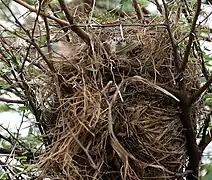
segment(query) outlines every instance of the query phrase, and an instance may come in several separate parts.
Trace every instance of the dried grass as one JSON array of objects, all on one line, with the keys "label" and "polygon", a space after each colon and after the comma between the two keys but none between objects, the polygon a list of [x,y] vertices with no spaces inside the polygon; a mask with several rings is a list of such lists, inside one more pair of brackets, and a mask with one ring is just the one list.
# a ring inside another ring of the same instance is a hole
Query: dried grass
[{"label": "dried grass", "polygon": [[[183,126],[180,119],[181,113],[177,99],[171,94],[164,89],[156,84],[177,88],[176,79],[176,71],[174,66],[173,53],[169,37],[164,27],[135,27],[123,26],[123,32],[127,41],[137,43],[137,45],[128,51],[122,54],[118,54],[105,55],[105,51],[101,50],[93,52],[93,50],[74,37],[71,50],[72,56],[68,58],[59,58],[52,60],[57,71],[57,75],[58,83],[55,83],[55,77],[48,73],[40,78],[45,82],[45,86],[40,93],[44,104],[50,101],[51,106],[42,107],[46,113],[51,114],[47,119],[46,125],[52,138],[52,145],[42,158],[40,164],[44,176],[48,175],[60,179],[98,179],[102,180],[123,179],[129,180],[148,179],[173,179],[180,176],[183,171],[186,159],[186,141]],[[119,27],[100,28],[88,29],[92,39],[104,41],[120,35],[120,31]],[[190,61],[188,66],[185,77],[187,84],[187,89],[191,93],[199,86],[198,75],[198,67],[197,62]],[[196,117],[197,113],[194,109],[192,116]],[[178,38],[184,35],[178,31]],[[154,20],[150,24],[157,22],[159,20]],[[48,93],[48,97],[43,95]]]}]

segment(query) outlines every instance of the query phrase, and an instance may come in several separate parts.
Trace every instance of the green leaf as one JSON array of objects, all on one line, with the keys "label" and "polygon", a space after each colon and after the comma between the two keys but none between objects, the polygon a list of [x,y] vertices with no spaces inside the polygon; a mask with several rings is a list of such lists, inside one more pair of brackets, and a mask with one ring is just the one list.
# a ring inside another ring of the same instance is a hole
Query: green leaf
[{"label": "green leaf", "polygon": [[204,177],[203,176],[203,180],[211,180],[212,178],[212,165],[210,164],[208,165],[204,165],[204,169],[206,170],[206,173]]},{"label": "green leaf", "polygon": [[20,106],[19,105],[18,110],[23,112],[24,111],[29,110],[29,107],[27,106]]},{"label": "green leaf", "polygon": [[25,156],[17,156],[16,159],[22,161],[26,161],[27,159],[27,157]]},{"label": "green leaf", "polygon": [[6,82],[0,81],[0,86],[3,87],[8,86],[8,83]]},{"label": "green leaf", "polygon": [[205,95],[205,99],[210,98],[212,98],[212,93],[208,93]]},{"label": "green leaf", "polygon": [[11,151],[11,144],[7,143],[9,142],[4,141],[3,140],[1,144],[3,148],[9,151],[10,149]]},{"label": "green leaf", "polygon": [[2,172],[0,174],[1,179],[4,180],[8,180],[8,177],[6,173]]},{"label": "green leaf", "polygon": [[0,107],[0,112],[7,112],[11,110],[13,109],[11,108],[10,107],[8,104],[1,104]]},{"label": "green leaf", "polygon": [[207,98],[205,101],[205,105],[208,106],[212,106],[212,98]]},{"label": "green leaf", "polygon": [[42,36],[40,39],[40,43],[44,44],[47,40],[46,36]]},{"label": "green leaf", "polygon": [[201,29],[200,32],[203,33],[209,33],[209,29]]}]

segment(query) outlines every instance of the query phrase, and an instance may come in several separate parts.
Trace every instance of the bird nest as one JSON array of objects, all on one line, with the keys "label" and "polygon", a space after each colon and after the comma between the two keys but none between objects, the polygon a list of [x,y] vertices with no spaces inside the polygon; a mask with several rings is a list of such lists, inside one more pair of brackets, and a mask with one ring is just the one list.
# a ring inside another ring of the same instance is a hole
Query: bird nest
[{"label": "bird nest", "polygon": [[[159,21],[153,20],[144,27],[135,22],[130,26],[126,25],[121,26],[106,26],[87,29],[91,39],[91,46],[84,44],[80,39],[73,35],[70,45],[71,56],[64,58],[56,58],[50,59],[56,70],[56,75],[47,72],[42,78],[45,83],[42,90],[40,96],[46,106],[41,107],[47,118],[45,123],[51,140],[51,145],[40,161],[40,166],[44,177],[48,176],[60,179],[98,179],[102,180],[123,179],[173,179],[182,176],[186,161],[186,141],[181,120],[181,112],[178,99],[168,91],[166,87],[178,89],[177,75],[170,38],[165,27],[154,25]],[[198,67],[197,61],[189,61],[185,74],[185,80],[188,92],[192,94],[199,86]],[[127,44],[133,44],[124,49],[113,48],[109,40],[122,36],[122,32]],[[174,34],[178,39],[184,35],[177,28]],[[197,112],[193,106],[192,117],[195,123]],[[180,45],[182,51],[184,50],[183,41]],[[105,48],[110,46],[110,52]]]}]

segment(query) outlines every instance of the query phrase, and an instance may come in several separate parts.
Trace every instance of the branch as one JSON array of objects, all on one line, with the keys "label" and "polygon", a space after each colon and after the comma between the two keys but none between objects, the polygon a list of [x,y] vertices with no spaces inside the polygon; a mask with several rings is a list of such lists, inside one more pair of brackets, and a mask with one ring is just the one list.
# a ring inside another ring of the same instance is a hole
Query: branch
[{"label": "branch", "polygon": [[162,14],[162,12],[163,12],[159,2],[157,1],[159,0],[154,0],[154,4],[156,5],[158,11]]},{"label": "branch", "polygon": [[59,1],[61,8],[64,12],[68,21],[71,26],[72,27],[70,27],[72,31],[76,33],[83,41],[89,45],[90,45],[90,39],[88,34],[80,28],[79,27],[75,25],[74,20],[74,19],[69,12],[69,11],[64,1],[65,0],[59,0]]},{"label": "branch", "polygon": [[49,61],[44,54],[40,48],[34,40],[35,39],[30,39],[30,40],[25,38],[17,33],[18,32],[14,32],[8,29],[4,26],[1,24],[0,23],[0,27],[1,27],[6,31],[10,32],[10,33],[15,35],[20,38],[23,39],[28,43],[32,44],[41,56],[46,63],[49,68],[52,72],[55,72],[55,69],[52,63],[52,62]]},{"label": "branch", "polygon": [[137,0],[132,0],[133,5],[136,12],[139,20],[143,20],[144,16],[143,18],[143,13],[139,4]]},{"label": "branch", "polygon": [[52,58],[52,51],[50,41],[50,30],[48,20],[45,16],[43,17],[44,21],[46,30],[46,32],[47,46],[49,58]]},{"label": "branch", "polygon": [[173,50],[174,60],[176,68],[179,74],[180,72],[180,56],[178,52],[178,48],[177,43],[176,43],[172,33],[171,28],[169,23],[168,14],[168,10],[167,6],[165,2],[165,0],[162,0],[165,12],[165,20],[167,27],[167,31],[168,31],[172,46]]},{"label": "branch", "polygon": [[190,99],[189,105],[190,103],[190,105],[196,101],[207,88],[209,88],[210,84],[211,86],[212,80],[212,75],[211,75],[207,82],[198,90],[194,93],[194,94]]},{"label": "branch", "polygon": [[207,146],[212,140],[212,135],[211,137],[212,133],[212,128],[208,134],[206,134],[207,132],[207,130],[210,124],[212,112],[211,112],[205,120],[204,122],[204,126],[202,134],[202,137],[199,143],[199,146],[198,144],[201,153],[201,155]]},{"label": "branch", "polygon": [[25,104],[26,102],[26,100],[15,100],[3,98],[0,98],[0,101],[8,103],[14,103],[21,104]]},{"label": "branch", "polygon": [[[48,18],[53,20],[59,24],[65,25],[69,25],[69,22],[66,21],[59,18],[57,18],[48,14],[43,13],[45,12],[40,12],[40,15],[47,17],[48,17]],[[30,5],[26,3],[22,0],[14,0],[15,2],[21,5],[26,8],[32,12],[36,12],[34,13],[38,14],[38,11],[34,8],[30,6]]]},{"label": "branch", "polygon": [[158,83],[157,84],[157,85],[165,89],[172,94],[181,101],[184,97],[182,93],[178,90],[171,87],[165,86],[164,84]]},{"label": "branch", "polygon": [[[69,43],[70,41],[70,39],[68,33],[67,35],[68,29],[68,27],[66,25],[59,23],[60,26],[66,35],[66,39]],[[53,14],[56,18],[60,18],[59,17],[56,12],[55,13],[53,6],[52,8],[51,4],[48,5],[51,10]]]},{"label": "branch", "polygon": [[212,141],[212,128],[202,141],[200,145],[199,143],[199,148],[201,152],[201,155],[203,153],[205,149]]},{"label": "branch", "polygon": [[[208,70],[207,70],[204,62],[203,51],[201,49],[200,44],[198,40],[198,37],[202,38],[206,41],[210,41],[210,38],[209,40],[206,36],[206,38],[200,35],[198,35],[195,33],[194,32],[195,37],[194,46],[199,56],[201,65],[202,67],[202,72],[204,76],[206,79],[207,80],[209,79],[209,75]],[[189,8],[186,0],[182,1],[185,3],[182,3],[186,5],[183,5],[182,11],[188,22],[189,23],[191,23],[191,19],[189,17],[191,12]]]},{"label": "branch", "polygon": [[187,95],[185,94],[184,93],[184,98],[180,103],[180,104],[182,111],[181,117],[183,125],[185,129],[185,134],[187,142],[187,154],[189,158],[189,160],[186,170],[192,170],[192,173],[187,175],[189,176],[186,178],[189,180],[196,180],[198,179],[199,167],[199,162],[201,158],[200,154],[196,140],[196,135],[193,126],[192,120],[190,115],[191,107],[189,104],[189,99]]},{"label": "branch", "polygon": [[[7,176],[8,180],[12,180],[9,173],[11,173],[13,176],[13,171],[12,173],[10,169],[9,169],[7,164],[0,160],[0,165],[5,172]],[[9,171],[9,172],[8,173],[8,171]]]},{"label": "branch", "polygon": [[180,68],[181,72],[183,72],[185,68],[188,61],[189,56],[191,48],[192,43],[194,38],[195,29],[197,20],[200,13],[201,7],[201,0],[197,0],[196,9],[192,23],[190,32],[189,33],[189,38],[188,43],[186,47],[186,49],[184,53],[184,56],[183,61]]},{"label": "branch", "polygon": [[[30,148],[28,148],[26,144],[22,141],[21,140],[16,138],[9,130],[2,125],[0,123],[0,127],[6,131],[10,136],[13,140],[14,140],[24,149],[28,152],[28,153],[33,154]],[[2,138],[2,135],[1,136]]]}]

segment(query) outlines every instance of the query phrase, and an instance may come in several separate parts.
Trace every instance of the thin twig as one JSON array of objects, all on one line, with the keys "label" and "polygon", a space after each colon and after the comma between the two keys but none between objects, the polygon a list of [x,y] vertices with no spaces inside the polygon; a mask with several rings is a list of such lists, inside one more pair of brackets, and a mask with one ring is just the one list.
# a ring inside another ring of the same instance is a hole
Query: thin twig
[{"label": "thin twig", "polygon": [[165,20],[167,27],[167,31],[168,31],[172,46],[174,58],[175,65],[178,72],[179,74],[180,72],[180,56],[178,52],[178,48],[177,43],[175,40],[171,30],[171,27],[169,22],[168,13],[168,9],[166,4],[164,0],[162,0],[165,12]]},{"label": "thin twig", "polygon": [[3,98],[0,98],[1,103],[2,102],[11,103],[22,104],[24,104],[28,101],[20,100],[16,100]]},{"label": "thin twig", "polygon": [[211,75],[207,82],[198,90],[197,90],[194,94],[190,99],[189,104],[191,104],[195,102],[201,95],[205,90],[209,88],[212,82],[212,75]]},{"label": "thin twig", "polygon": [[211,132],[207,134],[207,131],[209,127],[211,119],[212,111],[207,117],[204,122],[204,126],[202,134],[202,137],[198,145],[201,152],[201,155],[207,146],[212,140],[212,129]]},{"label": "thin twig", "polygon": [[[67,25],[69,25],[69,22],[66,21],[59,18],[57,18],[48,14],[43,13],[45,12],[40,12],[40,15],[47,17],[50,19],[51,19],[60,24]],[[14,0],[15,2],[21,5],[26,8],[32,12],[35,12],[37,15],[38,11],[37,10],[22,0]]]},{"label": "thin twig", "polygon": [[183,72],[185,68],[189,58],[190,52],[194,37],[195,29],[197,21],[198,18],[200,13],[201,7],[201,0],[197,0],[196,9],[193,19],[191,27],[189,34],[189,38],[188,43],[185,50],[183,60],[180,68],[181,72]]},{"label": "thin twig", "polygon": [[132,0],[132,3],[137,14],[137,16],[139,20],[143,20],[143,17],[144,19],[143,13],[139,4],[137,0]]},{"label": "thin twig", "polygon": [[1,27],[12,34],[13,34],[20,38],[25,40],[27,42],[32,44],[41,56],[48,66],[51,71],[51,72],[55,72],[55,69],[53,65],[46,57],[40,48],[35,42],[34,39],[28,40],[30,39],[27,39],[20,35],[16,32],[14,32],[8,29],[4,26],[1,24],[0,25]]}]

